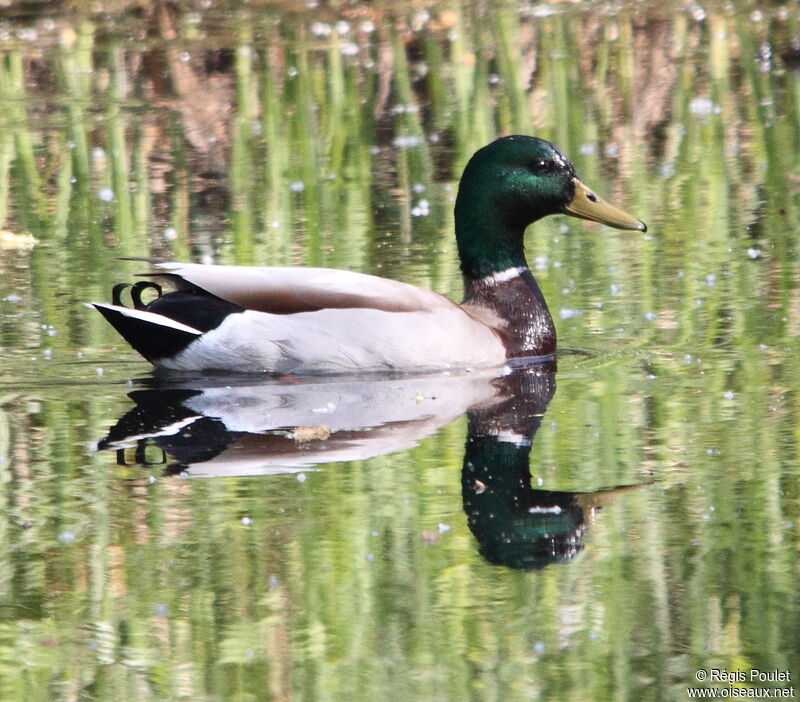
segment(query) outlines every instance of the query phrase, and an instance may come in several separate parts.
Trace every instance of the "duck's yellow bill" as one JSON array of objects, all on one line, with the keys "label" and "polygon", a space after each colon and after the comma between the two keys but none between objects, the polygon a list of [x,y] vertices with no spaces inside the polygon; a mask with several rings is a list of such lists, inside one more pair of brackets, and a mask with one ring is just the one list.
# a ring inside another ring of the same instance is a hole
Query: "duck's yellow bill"
[{"label": "duck's yellow bill", "polygon": [[575,193],[572,200],[565,208],[565,212],[572,216],[602,223],[618,229],[646,231],[647,227],[645,223],[622,210],[605,201],[598,196],[577,178],[572,178],[575,186]]}]

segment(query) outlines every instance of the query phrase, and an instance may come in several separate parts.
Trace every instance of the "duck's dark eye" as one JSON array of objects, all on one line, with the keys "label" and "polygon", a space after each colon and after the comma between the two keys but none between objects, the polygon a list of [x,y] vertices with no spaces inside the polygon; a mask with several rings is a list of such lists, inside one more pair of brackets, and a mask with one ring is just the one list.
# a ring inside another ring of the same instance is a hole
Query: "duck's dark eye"
[{"label": "duck's dark eye", "polygon": [[553,169],[554,165],[552,161],[544,159],[537,159],[532,161],[528,164],[528,168],[533,174],[540,175],[550,173]]}]

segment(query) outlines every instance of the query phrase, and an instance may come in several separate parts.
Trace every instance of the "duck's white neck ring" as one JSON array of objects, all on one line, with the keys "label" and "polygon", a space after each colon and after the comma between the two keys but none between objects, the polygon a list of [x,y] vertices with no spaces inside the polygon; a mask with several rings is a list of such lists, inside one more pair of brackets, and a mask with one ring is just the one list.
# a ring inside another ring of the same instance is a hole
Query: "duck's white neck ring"
[{"label": "duck's white neck ring", "polygon": [[528,270],[526,266],[516,266],[481,277],[480,282],[488,286],[495,286],[509,281],[520,276],[527,270]]},{"label": "duck's white neck ring", "polygon": [[494,436],[497,440],[499,442],[511,443],[520,448],[532,446],[532,441],[530,436],[507,429],[497,428],[488,432],[489,435]]}]

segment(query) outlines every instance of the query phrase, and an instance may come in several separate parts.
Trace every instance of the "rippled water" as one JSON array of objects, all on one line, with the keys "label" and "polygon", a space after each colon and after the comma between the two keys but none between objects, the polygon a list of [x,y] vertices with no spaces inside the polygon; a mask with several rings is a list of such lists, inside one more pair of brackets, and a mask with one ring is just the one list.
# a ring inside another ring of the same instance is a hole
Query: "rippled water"
[{"label": "rippled water", "polygon": [[[0,493],[0,698],[5,699],[496,699],[685,700],[696,685],[732,693],[729,672],[746,675],[738,689],[766,687],[796,692],[800,507],[798,455],[798,278],[800,91],[797,64],[800,17],[795,6],[619,4],[500,4],[485,8],[469,4],[195,7],[63,15],[50,6],[10,5],[0,18]],[[460,296],[451,213],[459,171],[471,153],[496,135],[518,132],[551,138],[572,156],[587,183],[649,224],[646,236],[554,217],[532,226],[526,243],[530,261],[556,318],[561,346],[557,364],[497,373],[321,379],[156,375],[82,301],[110,299],[111,285],[143,269],[123,255],[271,265],[324,265],[374,272]],[[787,674],[765,683],[751,669]]]}]

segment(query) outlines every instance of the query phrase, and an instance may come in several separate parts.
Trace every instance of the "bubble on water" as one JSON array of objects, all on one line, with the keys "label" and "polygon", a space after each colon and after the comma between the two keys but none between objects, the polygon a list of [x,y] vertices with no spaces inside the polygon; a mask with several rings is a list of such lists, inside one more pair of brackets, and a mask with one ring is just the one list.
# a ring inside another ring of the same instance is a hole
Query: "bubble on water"
[{"label": "bubble on water", "polygon": [[712,101],[710,98],[703,96],[698,96],[691,100],[689,107],[691,114],[698,116],[707,116],[721,112],[720,106]]},{"label": "bubble on water", "polygon": [[412,103],[405,104],[399,103],[392,106],[391,110],[392,114],[398,115],[401,114],[417,114],[419,111],[419,105]]},{"label": "bubble on water", "polygon": [[703,7],[696,3],[691,3],[689,10],[692,17],[695,21],[700,22],[705,21],[707,14]]},{"label": "bubble on water", "polygon": [[411,27],[413,32],[418,32],[425,28],[432,17],[427,9],[420,9],[411,17]]},{"label": "bubble on water", "polygon": [[411,216],[417,217],[426,216],[430,214],[430,210],[429,201],[425,199],[421,199],[416,206],[411,209]]},{"label": "bubble on water", "polygon": [[521,10],[528,16],[539,19],[542,19],[554,16],[560,12],[558,8],[550,4],[534,4],[536,5],[521,6]]},{"label": "bubble on water", "polygon": [[421,139],[415,135],[403,135],[395,137],[392,144],[397,148],[404,149],[418,147],[421,143]]},{"label": "bubble on water", "polygon": [[322,22],[317,21],[311,24],[310,30],[313,35],[319,37],[325,37],[329,36],[333,32],[332,28],[329,24]]},{"label": "bubble on water", "polygon": [[35,42],[38,38],[38,33],[36,29],[29,27],[27,28],[22,28],[17,31],[17,38],[23,41]]}]

